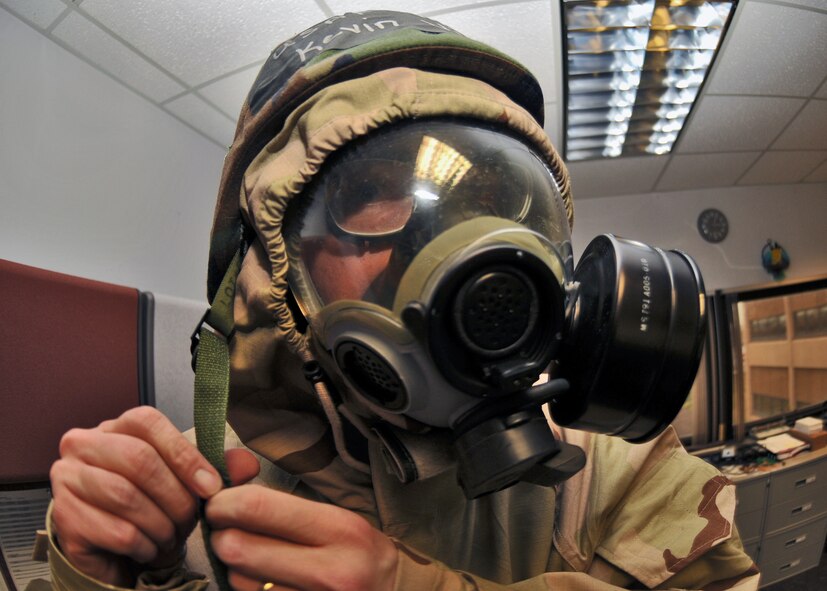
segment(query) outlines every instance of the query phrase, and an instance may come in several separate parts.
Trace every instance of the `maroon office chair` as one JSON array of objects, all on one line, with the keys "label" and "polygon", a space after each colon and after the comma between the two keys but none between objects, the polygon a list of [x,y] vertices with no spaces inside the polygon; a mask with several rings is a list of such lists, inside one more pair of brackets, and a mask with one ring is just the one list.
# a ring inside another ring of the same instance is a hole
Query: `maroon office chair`
[{"label": "maroon office chair", "polygon": [[10,590],[23,589],[28,581],[48,573],[44,564],[40,573],[24,551],[34,542],[34,532],[43,527],[43,516],[49,500],[48,477],[50,466],[57,459],[59,441],[63,433],[74,427],[91,427],[141,403],[152,403],[151,353],[148,349],[147,319],[151,328],[151,296],[135,289],[80,278],[23,265],[0,259],[0,373],[0,544],[0,569]]}]

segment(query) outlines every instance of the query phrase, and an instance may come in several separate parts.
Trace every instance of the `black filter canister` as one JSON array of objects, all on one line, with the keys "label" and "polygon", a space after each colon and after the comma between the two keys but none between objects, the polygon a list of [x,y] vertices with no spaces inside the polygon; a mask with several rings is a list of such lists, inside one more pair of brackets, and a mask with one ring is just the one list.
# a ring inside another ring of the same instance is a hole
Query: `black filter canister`
[{"label": "black filter canister", "polygon": [[638,242],[601,234],[589,244],[575,270],[575,281],[580,285],[561,359],[561,375],[570,382],[570,392],[549,404],[555,423],[573,428],[619,436],[634,443],[653,439],[670,424],[682,407],[698,369],[705,334],[706,318],[703,281],[696,264],[689,256],[678,251],[666,251]]}]

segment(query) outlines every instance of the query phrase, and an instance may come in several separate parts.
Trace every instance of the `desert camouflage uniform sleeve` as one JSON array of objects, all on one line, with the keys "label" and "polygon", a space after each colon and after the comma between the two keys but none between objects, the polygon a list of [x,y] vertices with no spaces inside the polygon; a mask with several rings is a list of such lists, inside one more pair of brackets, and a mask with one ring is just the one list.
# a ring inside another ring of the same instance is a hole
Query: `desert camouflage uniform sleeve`
[{"label": "desert camouflage uniform sleeve", "polygon": [[[526,580],[506,585],[486,580],[469,573],[450,569],[445,565],[398,542],[399,559],[395,591],[619,591],[627,589],[644,589],[646,586],[599,557],[595,557],[587,573],[571,571],[569,565],[560,564],[560,572],[547,572]],[[681,576],[676,576],[658,585],[655,589],[726,591],[754,591],[758,589],[758,575],[752,564],[744,571],[734,563],[743,559],[743,552],[739,544],[732,540],[718,546],[683,571]]]},{"label": "desert camouflage uniform sleeve", "polygon": [[[125,591],[132,588],[126,588],[107,584],[92,578],[78,570],[64,555],[61,551],[53,530],[50,507],[46,522],[49,540],[49,560],[51,576],[51,586],[54,591]],[[203,575],[190,572],[185,568],[183,562],[170,568],[144,572],[139,576],[134,589],[138,591],[205,591],[209,583]]]},{"label": "desert camouflage uniform sleeve", "polygon": [[643,587],[690,589],[758,589],[758,569],[745,553],[734,523],[735,486],[714,467],[686,453],[673,429],[669,429],[651,443],[634,445],[617,438],[564,430],[561,437],[587,450],[586,468],[561,487],[558,518],[555,531],[555,547],[574,570],[587,572],[602,562],[629,575]]}]

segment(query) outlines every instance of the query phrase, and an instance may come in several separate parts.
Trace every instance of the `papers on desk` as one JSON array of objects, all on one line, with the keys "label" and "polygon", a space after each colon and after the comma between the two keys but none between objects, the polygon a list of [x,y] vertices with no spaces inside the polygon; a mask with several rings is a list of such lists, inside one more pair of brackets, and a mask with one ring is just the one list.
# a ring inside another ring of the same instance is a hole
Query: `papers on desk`
[{"label": "papers on desk", "polygon": [[793,429],[805,434],[812,434],[824,430],[824,424],[823,420],[813,417],[806,417],[797,419]]},{"label": "papers on desk", "polygon": [[810,448],[810,444],[800,440],[788,434],[785,433],[758,440],[757,444],[764,448],[773,454],[780,460],[786,459],[794,456],[802,451]]}]

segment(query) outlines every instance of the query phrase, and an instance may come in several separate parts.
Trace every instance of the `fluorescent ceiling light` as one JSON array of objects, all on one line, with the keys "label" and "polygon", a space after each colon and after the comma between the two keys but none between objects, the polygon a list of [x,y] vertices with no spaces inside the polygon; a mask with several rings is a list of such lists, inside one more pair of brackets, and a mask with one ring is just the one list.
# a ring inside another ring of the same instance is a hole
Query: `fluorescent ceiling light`
[{"label": "fluorescent ceiling light", "polygon": [[666,154],[671,150],[696,99],[724,34],[736,0],[564,0],[562,6],[566,43],[566,159],[573,160],[648,154]]}]

